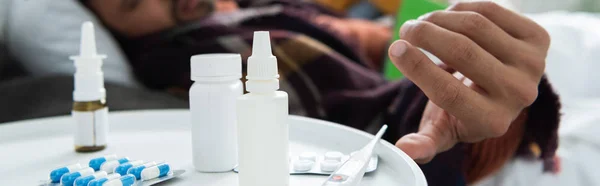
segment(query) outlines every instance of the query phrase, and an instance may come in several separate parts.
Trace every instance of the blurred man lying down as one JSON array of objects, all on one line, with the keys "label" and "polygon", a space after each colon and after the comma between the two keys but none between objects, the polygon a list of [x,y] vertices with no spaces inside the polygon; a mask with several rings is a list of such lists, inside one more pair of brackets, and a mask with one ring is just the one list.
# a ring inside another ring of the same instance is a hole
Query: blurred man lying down
[{"label": "blurred man lying down", "polygon": [[[349,19],[310,2],[289,0],[83,0],[84,4],[92,10],[115,35],[127,55],[138,79],[150,88],[170,91],[184,96],[191,84],[189,56],[206,53],[241,53],[244,59],[250,55],[252,33],[257,30],[271,31],[274,53],[278,58],[282,87],[290,96],[290,109],[292,113],[331,121],[364,130],[374,126],[389,125],[388,132],[384,138],[404,151],[421,165],[430,185],[462,185],[474,183],[493,173],[513,157],[524,156],[545,162],[544,171],[556,171],[555,156],[560,105],[557,96],[544,76],[545,60],[550,41],[547,32],[531,20],[490,2],[459,3],[445,10],[425,15],[402,26],[401,31],[402,39],[389,44],[392,29],[366,20]],[[388,81],[379,73],[386,53],[407,78],[401,81]],[[444,62],[444,66],[437,66],[416,47],[429,51]]]}]

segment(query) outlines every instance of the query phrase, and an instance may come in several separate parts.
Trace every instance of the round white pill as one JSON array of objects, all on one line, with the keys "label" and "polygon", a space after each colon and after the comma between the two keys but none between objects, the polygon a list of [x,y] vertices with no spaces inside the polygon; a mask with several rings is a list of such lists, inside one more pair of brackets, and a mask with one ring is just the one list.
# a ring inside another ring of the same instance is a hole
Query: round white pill
[{"label": "round white pill", "polygon": [[332,172],[336,170],[341,164],[341,162],[340,161],[330,160],[325,160],[321,162],[320,165],[321,170],[325,172]]},{"label": "round white pill", "polygon": [[299,161],[295,161],[293,165],[295,171],[298,171],[303,172],[311,170],[314,164],[314,161],[306,160],[297,160]]},{"label": "round white pill", "polygon": [[333,151],[331,152],[326,152],[324,158],[326,160],[333,160],[339,162],[342,160],[343,154],[341,152]]},{"label": "round white pill", "polygon": [[316,160],[317,154],[314,152],[305,152],[303,153],[299,156],[300,161],[301,160],[307,160],[315,162]]}]

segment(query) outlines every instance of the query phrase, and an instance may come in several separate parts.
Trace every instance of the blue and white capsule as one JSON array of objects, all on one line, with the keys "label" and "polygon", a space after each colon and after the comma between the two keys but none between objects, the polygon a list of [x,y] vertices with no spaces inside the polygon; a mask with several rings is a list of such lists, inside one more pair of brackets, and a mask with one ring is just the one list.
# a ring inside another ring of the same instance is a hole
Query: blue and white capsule
[{"label": "blue and white capsule", "polygon": [[134,175],[137,180],[141,179],[141,173],[145,168],[150,167],[157,165],[157,163],[153,161],[151,162],[145,163],[145,164],[130,168],[127,172],[127,174],[131,174]]},{"label": "blue and white capsule", "polygon": [[114,174],[107,174],[109,175],[103,178],[98,178],[93,180],[89,182],[87,186],[101,186],[105,183],[111,180],[116,179],[118,179],[122,176],[116,173],[112,173]]},{"label": "blue and white capsule", "polygon": [[88,176],[94,174],[94,170],[92,168],[88,167],[86,168],[84,168],[75,172],[73,172],[63,175],[61,179],[61,184],[64,186],[73,186],[74,182],[77,178],[82,177]]},{"label": "blue and white capsule", "polygon": [[113,179],[108,181],[101,185],[104,186],[131,186],[135,184],[136,183],[136,179],[133,175],[129,174],[127,175],[122,176],[118,179]]},{"label": "blue and white capsule", "polygon": [[149,167],[145,169],[141,172],[141,178],[143,181],[150,180],[156,178],[162,177],[168,175],[171,170],[170,166],[166,163],[162,163],[155,166]]},{"label": "blue and white capsule", "polygon": [[143,164],[144,163],[143,160],[135,160],[137,161],[132,161],[121,164],[114,169],[115,174],[116,173],[119,173],[121,175],[126,175],[128,170],[133,167],[135,167]]},{"label": "blue and white capsule", "polygon": [[102,164],[100,168],[101,171],[104,171],[108,173],[113,173],[116,167],[122,164],[130,161],[129,158],[125,157],[117,160],[108,161]]},{"label": "blue and white capsule", "polygon": [[78,177],[80,178],[75,179],[74,184],[74,186],[88,186],[88,183],[93,180],[95,179],[107,177],[108,174],[104,171],[99,171],[91,175],[83,177]]},{"label": "blue and white capsule", "polygon": [[89,167],[93,168],[96,171],[100,170],[101,165],[106,162],[109,161],[116,160],[118,159],[116,155],[112,154],[114,155],[108,155],[92,159],[89,162]]},{"label": "blue and white capsule", "polygon": [[82,168],[80,164],[79,163],[75,163],[77,164],[74,164],[59,168],[56,169],[51,171],[49,177],[52,183],[59,183],[62,176],[65,174],[76,171]]}]

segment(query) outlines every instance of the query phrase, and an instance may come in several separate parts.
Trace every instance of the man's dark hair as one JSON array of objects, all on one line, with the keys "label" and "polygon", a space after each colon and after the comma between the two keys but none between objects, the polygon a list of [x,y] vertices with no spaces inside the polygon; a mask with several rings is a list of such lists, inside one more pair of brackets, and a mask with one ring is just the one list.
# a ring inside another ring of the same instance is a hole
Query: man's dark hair
[{"label": "man's dark hair", "polygon": [[89,0],[78,0],[79,3],[84,7],[90,9],[88,10],[92,10],[89,6]]}]

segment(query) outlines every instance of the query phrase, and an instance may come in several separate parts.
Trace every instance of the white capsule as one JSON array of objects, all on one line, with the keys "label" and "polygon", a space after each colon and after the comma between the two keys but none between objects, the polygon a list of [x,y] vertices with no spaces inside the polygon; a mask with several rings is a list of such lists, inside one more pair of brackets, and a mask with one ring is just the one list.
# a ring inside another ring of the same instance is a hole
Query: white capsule
[{"label": "white capsule", "polygon": [[124,163],[121,164],[116,167],[115,166],[114,172],[122,175],[126,175],[128,170],[133,167],[135,167],[143,164],[144,163],[143,160],[137,160],[135,161],[131,161]]},{"label": "white capsule", "polygon": [[171,170],[169,164],[163,163],[155,166],[149,167],[145,169],[141,172],[141,178],[143,181],[161,177],[166,176]]},{"label": "white capsule", "polygon": [[89,162],[89,167],[90,167],[97,171],[98,170],[100,170],[101,165],[105,162],[118,159],[116,155],[112,154],[113,155],[108,155],[92,159]]},{"label": "white capsule", "polygon": [[64,167],[58,168],[52,171],[51,172],[49,177],[53,184],[54,183],[59,183],[62,176],[65,174],[76,171],[82,168],[80,164],[78,163],[70,165]]},{"label": "white capsule", "polygon": [[83,176],[76,179],[75,178],[74,185],[77,186],[88,186],[88,183],[93,180],[96,179],[107,177],[107,173],[104,171],[99,171],[91,175],[87,176]]},{"label": "white capsule", "polygon": [[121,176],[121,177],[117,179],[113,179],[108,181],[101,185],[104,186],[131,186],[135,184],[136,182],[136,180],[134,176],[129,174],[127,175]]},{"label": "white capsule", "polygon": [[125,157],[117,160],[113,160],[109,161],[106,162],[101,165],[100,170],[104,171],[108,173],[113,173],[116,167],[124,163],[129,162],[129,158]]},{"label": "white capsule", "polygon": [[101,186],[106,182],[114,179],[118,179],[122,176],[117,173],[112,173],[114,174],[110,174],[103,178],[98,178],[93,180],[89,182],[87,186]]},{"label": "white capsule", "polygon": [[149,167],[151,167],[157,165],[157,163],[153,161],[151,162],[149,162],[145,163],[145,164],[130,168],[127,172],[127,174],[131,174],[135,176],[136,179],[141,179],[141,172],[145,169]]},{"label": "white capsule", "polygon": [[88,167],[77,171],[78,172],[73,172],[66,174],[61,177],[61,185],[66,186],[72,186],[77,178],[82,177],[88,176],[94,174],[94,170],[92,168]]},{"label": "white capsule", "polygon": [[107,175],[107,177],[104,177],[109,180],[116,179],[121,177],[121,175],[117,173],[114,173],[112,174]]}]

